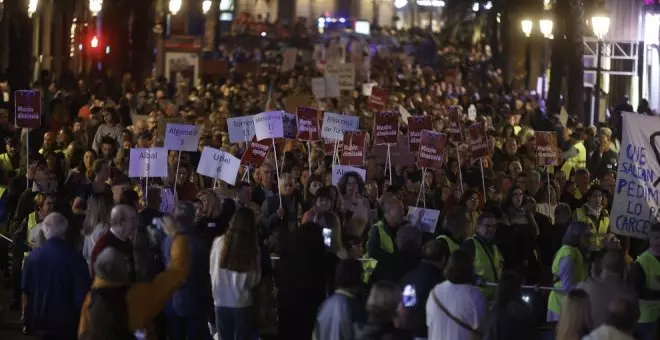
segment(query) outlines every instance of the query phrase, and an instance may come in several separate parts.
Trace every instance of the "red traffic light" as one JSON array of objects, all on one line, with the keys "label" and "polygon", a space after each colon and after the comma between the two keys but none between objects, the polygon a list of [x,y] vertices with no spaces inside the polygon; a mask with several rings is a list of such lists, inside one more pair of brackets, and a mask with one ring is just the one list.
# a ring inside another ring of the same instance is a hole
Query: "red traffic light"
[{"label": "red traffic light", "polygon": [[97,48],[99,44],[99,41],[97,37],[95,36],[94,35],[90,42],[91,49],[92,48]]}]

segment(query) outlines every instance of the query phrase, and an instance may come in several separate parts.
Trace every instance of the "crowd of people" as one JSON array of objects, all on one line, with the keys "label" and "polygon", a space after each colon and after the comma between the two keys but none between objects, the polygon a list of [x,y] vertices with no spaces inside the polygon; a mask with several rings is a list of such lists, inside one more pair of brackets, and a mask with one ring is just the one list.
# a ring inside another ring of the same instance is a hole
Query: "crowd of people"
[{"label": "crowd of people", "polygon": [[[226,118],[286,108],[290,97],[310,93],[310,77],[321,74],[302,46],[294,69],[283,73],[268,67],[246,74],[232,73],[197,89],[155,78],[138,88],[129,75],[118,84],[107,78],[90,85],[82,78],[75,89],[65,89],[56,80],[42,85],[44,101],[42,129],[15,129],[8,97],[0,104],[0,135],[7,145],[0,158],[0,219],[4,235],[13,242],[0,241],[0,268],[13,281],[13,307],[22,311],[25,332],[46,339],[242,339],[316,339],[320,340],[379,339],[656,339],[660,307],[660,224],[653,224],[646,241],[611,234],[609,215],[615,186],[621,126],[602,124],[596,128],[544,111],[542,100],[528,92],[511,92],[490,64],[488,46],[440,49],[434,59],[439,67],[418,65],[396,45],[348,51],[344,58],[370,59],[356,70],[356,83],[374,81],[390,91],[385,109],[432,116],[434,130],[447,131],[449,111],[460,109],[463,128],[480,121],[487,126],[489,157],[474,160],[464,142],[448,143],[442,169],[420,169],[407,149],[391,155],[391,164],[375,146],[368,146],[364,178],[352,171],[332,185],[333,150],[326,154],[324,143],[282,143],[256,168],[244,171],[233,186],[195,173],[204,146],[225,150],[240,157],[249,145],[228,143]],[[170,121],[201,125],[202,136],[197,152],[169,151],[166,178],[128,178],[129,148],[162,146],[164,125]],[[358,86],[340,97],[304,104],[360,117],[360,128],[370,132],[374,113],[367,108],[368,99]],[[563,156],[557,166],[538,166],[534,131],[557,131]],[[281,63],[280,47],[271,41],[252,51],[226,48],[219,54],[231,63],[253,59],[268,65]],[[437,224],[431,228],[405,211],[411,206],[441,211]],[[474,105],[478,116],[468,117],[468,108]],[[401,136],[407,133],[406,121],[401,120]],[[541,287],[552,287],[549,297]]]}]

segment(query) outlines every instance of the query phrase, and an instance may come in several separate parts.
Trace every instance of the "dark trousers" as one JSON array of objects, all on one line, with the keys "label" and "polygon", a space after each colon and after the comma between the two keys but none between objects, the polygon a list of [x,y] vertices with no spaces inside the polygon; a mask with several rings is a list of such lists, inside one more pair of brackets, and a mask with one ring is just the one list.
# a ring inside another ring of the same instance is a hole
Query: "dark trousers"
[{"label": "dark trousers", "polygon": [[169,340],[210,340],[212,339],[206,318],[202,317],[189,317],[167,316],[167,324]]},{"label": "dark trousers", "polygon": [[225,307],[216,307],[216,325],[219,335],[222,340],[252,340],[257,339],[258,332],[255,317],[254,307],[250,306],[250,307],[239,308]]}]

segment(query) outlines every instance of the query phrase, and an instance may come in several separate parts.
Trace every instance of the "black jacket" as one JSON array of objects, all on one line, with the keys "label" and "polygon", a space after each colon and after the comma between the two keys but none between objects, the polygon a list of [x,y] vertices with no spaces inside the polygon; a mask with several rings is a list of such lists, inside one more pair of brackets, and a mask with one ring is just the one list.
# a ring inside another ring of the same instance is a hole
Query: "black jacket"
[{"label": "black jacket", "polygon": [[401,287],[411,286],[415,292],[415,303],[411,306],[406,306],[408,324],[406,328],[409,329],[414,337],[426,338],[428,333],[426,321],[426,303],[431,291],[437,284],[441,283],[444,279],[442,270],[432,264],[423,261],[414,269],[405,274],[401,281]]}]

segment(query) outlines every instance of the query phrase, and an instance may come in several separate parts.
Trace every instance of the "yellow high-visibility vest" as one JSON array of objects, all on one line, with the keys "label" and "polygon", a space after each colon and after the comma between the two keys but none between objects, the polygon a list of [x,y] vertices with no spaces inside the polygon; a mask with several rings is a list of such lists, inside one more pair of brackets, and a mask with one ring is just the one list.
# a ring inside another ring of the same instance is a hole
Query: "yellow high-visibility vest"
[{"label": "yellow high-visibility vest", "polygon": [[[559,267],[560,263],[565,257],[569,257],[573,262],[573,271],[572,276],[576,283],[583,281],[587,278],[588,274],[587,265],[583,255],[578,248],[572,246],[564,245],[556,252],[551,269],[554,276],[555,276],[556,280],[553,287],[561,289],[563,283],[559,279]],[[565,292],[561,292],[560,290],[552,290],[548,300],[548,310],[554,313],[559,314],[561,310],[561,300],[565,297]]]},{"label": "yellow high-visibility vest", "polygon": [[[636,262],[640,264],[644,271],[645,277],[645,286],[647,289],[656,291],[660,290],[660,283],[657,278],[660,277],[660,262],[648,250],[638,256]],[[660,300],[646,300],[640,299],[640,317],[638,321],[640,323],[656,323],[660,318]]]},{"label": "yellow high-visibility vest", "polygon": [[444,240],[448,246],[449,252],[450,255],[454,253],[455,251],[459,249],[459,245],[450,238],[449,236],[445,235],[441,235],[437,237],[436,240]]},{"label": "yellow high-visibility vest", "polygon": [[[471,240],[474,244],[475,249],[474,262],[475,274],[476,274],[487,282],[498,282],[502,272],[504,260],[497,246],[493,244],[491,247],[492,251],[489,256],[488,250],[483,246],[482,242],[475,237],[472,237],[467,240]],[[497,287],[482,287],[481,289],[485,296],[490,300],[495,299],[497,291]]]}]

